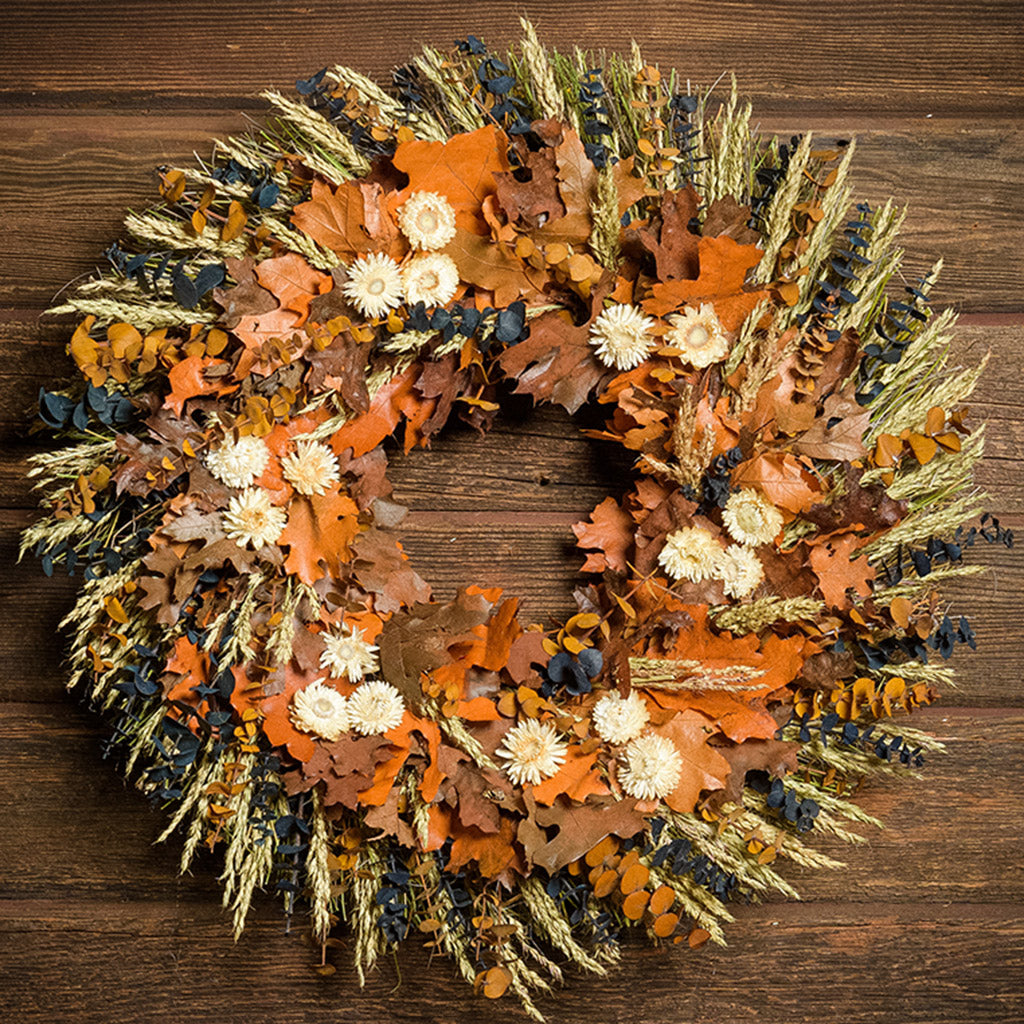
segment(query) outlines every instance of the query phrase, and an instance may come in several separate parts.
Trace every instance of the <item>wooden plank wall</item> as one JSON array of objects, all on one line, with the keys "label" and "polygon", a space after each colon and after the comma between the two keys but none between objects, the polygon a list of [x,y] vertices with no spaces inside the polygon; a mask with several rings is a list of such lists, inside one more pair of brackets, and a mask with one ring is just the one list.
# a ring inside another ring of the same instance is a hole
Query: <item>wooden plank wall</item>
[{"label": "wooden plank wall", "polygon": [[[359,991],[345,949],[334,978],[317,978],[299,934],[286,935],[274,900],[260,901],[243,940],[233,944],[208,861],[180,880],[173,848],[152,846],[164,820],[100,756],[101,725],[63,694],[57,622],[73,595],[73,580],[45,580],[34,565],[13,565],[17,533],[31,518],[32,500],[22,473],[34,443],[25,433],[35,393],[68,377],[67,328],[36,319],[64,283],[96,266],[126,207],[140,207],[154,195],[153,166],[208,151],[211,137],[240,130],[264,109],[255,94],[341,60],[381,79],[417,45],[475,33],[497,48],[516,37],[522,11],[556,45],[620,48],[636,37],[649,57],[705,85],[732,68],[766,130],[859,139],[854,178],[864,199],[908,202],[906,267],[912,276],[946,256],[939,301],[963,310],[957,352],[967,361],[994,354],[973,408],[991,424],[980,480],[1004,525],[1024,527],[1024,262],[1021,258],[1024,182],[1022,19],[1016,0],[800,2],[634,0],[432,4],[377,0],[275,4],[7,1],[0,31],[0,481],[0,794],[0,1008],[8,1022],[266,1022],[522,1020],[513,1003],[476,1003],[445,962],[430,963],[414,942]],[[1021,751],[1024,734],[1020,608],[1024,570],[1020,554],[988,547],[974,552],[991,572],[954,590],[955,607],[972,615],[981,649],[958,660],[963,687],[917,720],[949,744],[917,784],[874,786],[863,803],[889,825],[867,848],[824,848],[847,861],[845,870],[815,876],[793,871],[804,901],[737,907],[729,948],[663,952],[628,943],[622,968],[599,982],[578,978],[541,1005],[552,1021],[585,1022],[1006,1022],[1024,1018],[1024,956]],[[620,484],[625,465],[604,459],[561,415],[516,408],[490,437],[448,434],[430,452],[394,462],[399,498],[411,507],[406,543],[420,568],[444,594],[463,581],[497,583],[525,596],[528,612],[540,618],[567,612],[575,564],[567,526]]]}]

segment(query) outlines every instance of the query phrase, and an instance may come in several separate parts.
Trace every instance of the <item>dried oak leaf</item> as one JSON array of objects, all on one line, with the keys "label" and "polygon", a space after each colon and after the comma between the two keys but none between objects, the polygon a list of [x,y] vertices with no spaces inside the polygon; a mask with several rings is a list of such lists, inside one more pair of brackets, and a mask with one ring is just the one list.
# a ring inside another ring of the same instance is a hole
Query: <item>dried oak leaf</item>
[{"label": "dried oak leaf", "polygon": [[582,803],[592,796],[607,796],[610,791],[601,778],[600,769],[596,766],[597,750],[587,752],[581,744],[573,744],[567,748],[565,760],[557,772],[540,784],[532,787],[533,796],[537,803],[550,806],[562,794],[575,802]]},{"label": "dried oak leaf", "polygon": [[791,444],[792,451],[814,458],[838,461],[852,461],[864,457],[867,452],[862,440],[869,424],[870,412],[850,397],[834,392],[825,399],[823,410],[806,431],[798,436]]},{"label": "dried oak leaf", "polygon": [[356,414],[364,414],[370,409],[370,401],[366,380],[367,376],[368,346],[358,343],[347,331],[334,336],[329,347],[319,351],[308,350],[304,358],[310,368],[306,376],[306,384],[313,391],[333,389],[339,392],[346,406]]},{"label": "dried oak leaf", "polygon": [[[607,836],[614,835],[627,838],[643,830],[647,819],[636,809],[637,801],[632,799],[618,800],[613,797],[598,797],[581,804],[574,804],[566,797],[558,796],[550,807],[538,807],[529,788],[522,793],[528,816],[520,820],[516,835],[522,847],[528,865],[541,868],[551,873],[582,857]],[[558,829],[553,837],[548,836],[551,829]]]},{"label": "dried oak leaf", "polygon": [[228,257],[224,261],[229,277],[236,282],[235,286],[228,288],[215,288],[212,294],[213,299],[224,311],[220,322],[230,330],[243,315],[269,313],[278,307],[278,303],[270,293],[258,283],[255,272],[255,265],[252,258],[237,259]]},{"label": "dried oak leaf", "polygon": [[460,280],[494,293],[494,304],[499,307],[505,307],[523,295],[537,290],[544,284],[544,276],[526,266],[507,245],[457,226],[454,238],[443,250],[454,262],[458,268]]},{"label": "dried oak leaf", "polygon": [[716,749],[707,744],[710,732],[707,720],[703,715],[688,710],[676,714],[664,724],[653,726],[651,731],[668,739],[672,742],[683,760],[684,768],[676,789],[664,798],[664,802],[673,809],[681,813],[689,813],[694,809],[702,792],[721,789],[725,786],[729,771],[729,764]]},{"label": "dried oak leaf", "polygon": [[609,371],[594,355],[587,324],[575,326],[567,312],[555,310],[544,314],[531,321],[529,337],[502,352],[499,362],[505,374],[516,381],[516,393],[531,395],[536,402],[551,401],[574,413],[583,405],[591,391]]},{"label": "dried oak leaf", "polygon": [[402,818],[401,813],[406,802],[405,796],[400,787],[393,786],[389,791],[383,804],[368,809],[363,816],[363,824],[368,828],[380,830],[382,834],[394,836],[402,846],[411,849],[417,845],[415,833],[409,823]]},{"label": "dried oak leaf", "polygon": [[280,308],[297,313],[303,323],[308,316],[311,299],[332,289],[333,283],[330,275],[314,270],[299,253],[289,252],[282,256],[265,259],[255,266],[255,275],[261,286],[277,297]]},{"label": "dried oak leaf", "polygon": [[471,630],[487,622],[491,604],[481,595],[462,590],[451,603],[416,603],[406,612],[396,611],[384,626],[378,642],[383,676],[399,690],[410,704],[417,706],[423,698],[420,682],[421,675],[433,671],[453,660],[448,649],[457,643],[471,645],[478,639]]},{"label": "dried oak leaf", "polygon": [[408,185],[398,196],[398,206],[418,190],[442,194],[455,210],[456,224],[465,231],[486,236],[489,230],[481,212],[484,197],[495,192],[495,174],[511,170],[507,155],[508,139],[493,123],[473,131],[457,134],[445,142],[417,140],[402,142],[397,147],[391,163],[409,177]]},{"label": "dried oak leaf", "polygon": [[375,501],[388,498],[393,493],[393,486],[386,476],[388,461],[382,448],[378,447],[357,458],[351,456],[352,449],[346,449],[338,458],[340,472],[354,478],[348,491],[362,511],[374,505]]},{"label": "dried oak leaf", "polygon": [[500,671],[507,663],[512,645],[523,630],[517,619],[519,598],[508,598],[497,608],[486,623],[472,627],[471,631],[478,640],[462,655],[461,660],[471,665],[494,672]]},{"label": "dried oak leaf", "polygon": [[198,703],[197,696],[192,692],[192,688],[207,683],[210,677],[210,658],[207,652],[202,651],[185,637],[179,637],[175,642],[172,653],[166,662],[163,681],[164,689],[164,699],[168,701],[181,701],[191,704]]},{"label": "dried oak leaf", "polygon": [[[500,815],[499,831],[494,834],[488,834],[476,828],[464,826],[451,820],[449,811],[448,835],[453,839],[446,871],[455,872],[474,861],[481,875],[486,878],[496,879],[513,871],[523,874],[523,865],[515,845],[516,831],[516,819],[504,814]],[[445,829],[445,824],[437,824],[438,820],[444,818],[447,809],[431,807],[431,818],[436,831]]]},{"label": "dried oak leaf", "polygon": [[752,739],[741,743],[716,748],[729,766],[728,780],[721,797],[722,801],[742,804],[743,786],[748,771],[764,771],[774,778],[781,778],[797,769],[797,753],[801,744],[767,739]]},{"label": "dried oak leaf", "polygon": [[893,527],[906,515],[908,506],[905,501],[896,501],[889,496],[884,485],[877,483],[864,486],[860,482],[865,468],[846,465],[845,470],[845,485],[839,497],[829,503],[816,504],[802,514],[802,518],[819,527],[825,534],[844,529],[864,529],[872,532]]},{"label": "dried oak leaf", "polygon": [[344,182],[332,191],[330,186],[318,180],[313,180],[310,201],[295,205],[292,216],[292,223],[317,243],[335,252],[339,258],[347,262],[366,252],[384,252],[399,259],[408,249],[388,209],[388,196],[377,182],[357,181]]},{"label": "dried oak leaf", "polygon": [[536,675],[535,665],[542,667],[548,663],[550,656],[544,649],[544,633],[537,631],[528,631],[521,634],[511,645],[505,669],[516,684],[523,684]]},{"label": "dried oak leaf", "polygon": [[590,513],[589,520],[573,524],[572,529],[577,539],[577,547],[590,550],[581,571],[585,572],[602,573],[608,568],[618,572],[625,572],[628,568],[627,555],[633,546],[635,525],[632,517],[611,497],[607,497]]},{"label": "dried oak leaf", "polygon": [[[774,718],[767,710],[761,698],[742,694],[713,691],[684,691],[685,704],[680,705],[672,703],[681,710],[690,709],[698,712],[712,722],[722,734],[737,743],[752,738],[763,739],[773,738],[779,726]],[[671,695],[656,693],[652,697],[662,706],[668,706],[670,702],[664,698]]]},{"label": "dried oak leaf", "polygon": [[830,692],[835,689],[839,681],[853,678],[856,674],[856,659],[853,651],[848,648],[840,652],[825,650],[811,656],[804,662],[798,681],[802,685],[826,692]]},{"label": "dried oak leaf", "polygon": [[759,491],[775,505],[792,513],[801,513],[812,507],[820,498],[822,494],[820,483],[813,473],[796,457],[789,453],[770,451],[759,454],[741,464],[733,471],[732,481],[735,486],[753,488]]},{"label": "dried oak leaf", "polygon": [[847,534],[837,537],[833,537],[811,547],[809,557],[810,566],[817,577],[821,592],[828,606],[842,610],[849,609],[853,603],[846,594],[851,587],[861,596],[869,596],[872,591],[871,581],[875,578],[876,573],[866,557],[853,558],[856,548],[863,545],[863,540],[852,534]]},{"label": "dried oak leaf", "polygon": [[702,233],[706,236],[729,236],[741,245],[755,244],[760,238],[760,233],[749,225],[751,210],[750,206],[742,205],[733,197],[727,195],[713,201],[709,206],[705,214],[702,225]]},{"label": "dried oak leaf", "polygon": [[381,386],[374,396],[367,411],[343,424],[331,437],[330,444],[335,453],[340,456],[350,447],[353,457],[363,456],[395,431],[402,417],[406,418],[404,446],[407,452],[417,443],[419,428],[431,415],[436,401],[418,396],[413,388],[420,371],[416,363]]},{"label": "dried oak leaf", "polygon": [[406,710],[400,725],[385,733],[384,737],[394,750],[392,757],[376,767],[373,785],[360,793],[358,798],[360,805],[368,807],[380,806],[384,804],[402,768],[410,757],[422,757],[426,763],[420,769],[419,791],[428,804],[433,801],[444,778],[442,767],[439,761],[441,738],[439,726],[435,722],[420,718]]},{"label": "dried oak leaf", "polygon": [[431,588],[412,568],[399,543],[381,531],[372,528],[358,536],[353,543],[354,559],[353,569],[361,588],[368,593],[375,595],[374,606],[376,611],[383,615],[398,611],[404,606],[413,606],[430,600]]},{"label": "dried oak leaf", "polygon": [[658,283],[653,286],[651,296],[641,304],[647,312],[657,316],[663,316],[684,305],[697,306],[703,303],[712,303],[724,329],[736,332],[759,301],[769,297],[769,292],[761,290],[744,291],[747,272],[758,264],[764,252],[756,246],[739,244],[727,236],[701,238],[698,246],[700,270],[699,278],[692,280],[676,280]]},{"label": "dried oak leaf", "polygon": [[220,377],[212,374],[208,375],[209,371],[228,368],[227,361],[208,356],[192,355],[181,360],[170,369],[167,374],[170,391],[164,401],[164,407],[172,410],[179,418],[183,412],[185,402],[192,398],[207,395],[223,396],[237,390],[238,385],[234,383],[226,384],[222,383]]},{"label": "dried oak leaf", "polygon": [[494,175],[498,202],[511,224],[519,224],[531,229],[539,228],[549,221],[558,219],[565,215],[566,209],[559,193],[555,153],[549,147],[536,151],[528,151],[521,167],[514,172],[500,172]]},{"label": "dried oak leaf", "polygon": [[698,212],[699,198],[690,184],[684,190],[663,192],[658,218],[653,225],[635,230],[639,241],[654,256],[657,276],[660,281],[675,279],[696,279],[699,272],[698,246],[700,236],[690,232],[689,225]]},{"label": "dried oak leaf", "polygon": [[336,489],[323,495],[295,496],[290,504],[286,527],[278,539],[279,546],[289,548],[284,564],[287,570],[309,585],[329,575],[337,577],[341,575],[341,566],[352,559],[350,545],[362,529],[358,520],[359,509],[349,496]]}]

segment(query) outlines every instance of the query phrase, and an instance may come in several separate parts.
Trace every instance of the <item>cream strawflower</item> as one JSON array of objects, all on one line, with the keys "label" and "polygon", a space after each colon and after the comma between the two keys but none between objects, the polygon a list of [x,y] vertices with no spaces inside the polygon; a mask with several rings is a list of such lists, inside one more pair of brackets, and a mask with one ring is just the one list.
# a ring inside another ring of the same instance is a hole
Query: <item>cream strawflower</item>
[{"label": "cream strawflower", "polygon": [[283,508],[272,506],[269,495],[265,490],[250,487],[229,499],[228,509],[221,515],[225,534],[241,546],[249,545],[255,550],[259,550],[265,545],[275,545],[286,524],[286,514]]},{"label": "cream strawflower", "polygon": [[322,495],[340,479],[337,459],[328,445],[315,441],[303,440],[297,442],[296,451],[284,457],[281,462],[284,479],[294,487],[295,491],[303,495]]},{"label": "cream strawflower", "polygon": [[449,243],[456,234],[455,212],[445,197],[432,192],[418,191],[413,193],[398,211],[399,226],[414,248],[422,250],[439,250]]},{"label": "cream strawflower", "polygon": [[321,637],[324,643],[324,650],[321,655],[320,667],[329,670],[333,678],[344,677],[350,682],[355,683],[361,680],[364,675],[373,673],[379,670],[378,647],[369,643],[363,639],[363,631],[356,626],[349,629],[342,627],[338,633],[322,633]]},{"label": "cream strawflower", "polygon": [[743,598],[750,594],[764,579],[764,568],[760,560],[751,548],[737,545],[732,545],[725,550],[718,564],[718,576],[723,581],[725,594],[730,597]]},{"label": "cream strawflower", "polygon": [[649,734],[635,739],[627,745],[623,753],[624,765],[618,772],[618,778],[624,791],[629,795],[642,800],[662,799],[673,792],[678,785],[683,769],[683,761],[674,744],[668,738],[654,734]]},{"label": "cream strawflower", "polygon": [[262,438],[251,436],[244,436],[235,441],[226,438],[206,456],[206,466],[215,477],[227,486],[239,488],[251,485],[256,477],[262,474],[270,458],[270,451]]},{"label": "cream strawflower", "polygon": [[691,308],[667,318],[672,329],[663,336],[665,343],[680,350],[682,359],[694,367],[700,369],[725,359],[729,351],[728,339],[712,305],[704,302],[698,310]]},{"label": "cream strawflower", "polygon": [[440,253],[429,253],[412,259],[403,270],[403,282],[407,304],[412,305],[421,302],[426,306],[442,306],[448,303],[454,296],[459,283],[459,274],[455,263],[448,255]]},{"label": "cream strawflower", "polygon": [[655,325],[652,318],[644,316],[640,308],[627,304],[617,304],[603,311],[590,329],[590,342],[596,349],[596,357],[606,365],[622,370],[632,369],[643,362],[655,340],[648,332]]},{"label": "cream strawflower", "polygon": [[559,738],[554,726],[549,723],[542,723],[536,719],[527,719],[517,725],[505,735],[502,745],[496,751],[497,755],[509,761],[504,770],[515,785],[529,784],[536,785],[555,774],[565,759],[567,744]]},{"label": "cream strawflower", "polygon": [[624,698],[615,691],[601,698],[594,707],[592,717],[596,732],[606,742],[617,745],[626,743],[640,735],[648,723],[649,715],[646,702],[638,692],[632,691]]},{"label": "cream strawflower", "polygon": [[397,263],[387,255],[375,253],[358,257],[348,268],[348,278],[343,289],[343,293],[365,317],[380,317],[401,304],[403,295],[401,272]]},{"label": "cream strawflower", "polygon": [[741,544],[753,546],[769,543],[777,536],[783,525],[783,517],[780,511],[755,490],[747,488],[739,491],[730,496],[723,511],[723,522],[731,536]]},{"label": "cream strawflower", "polygon": [[696,583],[715,575],[724,549],[719,541],[707,530],[699,527],[685,527],[671,533],[666,537],[665,544],[658,557],[658,563],[676,580],[684,579]]},{"label": "cream strawflower", "polygon": [[381,680],[372,680],[362,684],[348,699],[348,708],[352,729],[364,735],[371,735],[384,733],[398,726],[401,722],[404,714],[405,706],[402,696],[394,686]]},{"label": "cream strawflower", "polygon": [[290,717],[294,726],[300,730],[333,742],[349,729],[350,722],[346,698],[336,690],[326,685],[323,680],[316,680],[293,696]]}]

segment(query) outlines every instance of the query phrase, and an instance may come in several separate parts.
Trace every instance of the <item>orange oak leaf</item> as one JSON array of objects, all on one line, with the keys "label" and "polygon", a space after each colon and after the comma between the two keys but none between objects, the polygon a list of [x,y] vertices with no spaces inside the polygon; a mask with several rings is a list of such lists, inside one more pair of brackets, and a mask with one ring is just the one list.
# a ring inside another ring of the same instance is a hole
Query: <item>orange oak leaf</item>
[{"label": "orange oak leaf", "polygon": [[563,794],[575,801],[582,803],[590,795],[605,796],[611,791],[602,781],[599,770],[595,765],[597,755],[596,750],[586,753],[582,745],[576,744],[568,747],[565,760],[557,773],[538,785],[533,786],[533,796],[537,803],[550,806],[559,795]]},{"label": "orange oak leaf", "polygon": [[716,314],[727,331],[737,331],[756,304],[770,295],[767,291],[743,291],[747,272],[759,263],[763,253],[757,246],[739,244],[727,236],[701,238],[698,247],[700,274],[696,280],[674,280],[655,284],[652,289],[652,296],[642,303],[645,310],[653,315],[662,316],[685,305],[696,306],[708,302],[713,304]]},{"label": "orange oak leaf", "polygon": [[408,249],[388,209],[388,197],[377,182],[345,181],[334,190],[316,179],[312,185],[310,200],[295,206],[291,223],[319,244],[334,251],[342,260],[349,261],[359,254],[382,251],[399,259]]},{"label": "orange oak leaf", "polygon": [[687,710],[675,715],[667,722],[652,728],[653,732],[670,740],[682,758],[684,766],[679,783],[674,791],[664,798],[664,802],[674,810],[684,814],[693,811],[702,792],[724,788],[730,770],[728,761],[714,748],[708,745],[707,741],[712,732],[705,717],[694,711]]},{"label": "orange oak leaf", "polygon": [[690,693],[689,707],[703,715],[716,725],[723,735],[737,743],[751,738],[762,739],[772,739],[778,730],[778,723],[759,699],[747,700],[746,695],[712,691]]},{"label": "orange oak leaf", "polygon": [[314,270],[300,254],[290,252],[282,256],[267,259],[256,265],[255,273],[260,285],[277,296],[281,309],[290,310],[299,315],[301,324],[308,317],[310,300],[331,290],[333,282],[331,276]]},{"label": "orange oak leaf", "polygon": [[761,492],[775,505],[793,514],[805,511],[822,499],[822,492],[820,483],[811,471],[796,457],[788,453],[769,452],[760,454],[738,466],[732,473],[733,484],[740,487],[751,487]]},{"label": "orange oak leaf", "polygon": [[[512,644],[523,631],[516,618],[519,602],[517,598],[510,598],[503,602],[487,623],[474,627],[471,632],[481,639],[465,656],[468,663],[493,671],[500,671],[507,663]],[[472,593],[473,587],[466,591]]]},{"label": "orange oak leaf", "polygon": [[285,561],[285,570],[298,576],[304,583],[312,584],[330,574],[340,575],[340,565],[351,560],[352,556],[349,546],[362,529],[358,521],[359,508],[351,498],[337,490],[321,496],[296,496],[290,504],[287,524],[277,543],[290,549]]},{"label": "orange oak leaf", "polygon": [[471,862],[476,862],[481,875],[486,878],[494,878],[511,868],[520,867],[520,857],[515,845],[516,831],[516,820],[507,815],[500,815],[498,832],[494,834],[486,833],[474,826],[461,825],[447,808],[435,805],[430,807],[431,827],[435,835],[444,833],[453,840],[446,871],[454,872]]},{"label": "orange oak leaf", "polygon": [[456,224],[467,231],[486,236],[489,232],[482,211],[483,198],[496,192],[494,173],[511,170],[507,155],[507,138],[495,125],[490,124],[471,132],[460,133],[445,142],[416,140],[399,143],[392,160],[394,166],[409,176],[409,184],[398,196],[399,205],[417,190],[442,194],[455,210]]},{"label": "orange oak leaf", "polygon": [[[758,674],[750,680],[752,689],[743,692],[743,698],[747,700],[764,696],[790,683],[799,675],[805,660],[820,649],[815,643],[802,636],[783,638],[771,633],[762,642],[754,632],[736,638],[727,632],[715,634],[707,627],[707,605],[679,605],[692,620],[690,628],[680,630],[675,643],[667,652],[669,657],[699,663],[705,669],[726,669],[732,666],[745,666],[756,670]],[[662,707],[683,710],[692,706],[693,694],[688,690],[678,697],[660,690],[652,690],[649,695]],[[681,672],[683,678],[689,673],[699,677],[700,669]]]},{"label": "orange oak leaf", "polygon": [[173,410],[178,416],[182,414],[185,402],[190,398],[206,395],[223,395],[237,390],[238,384],[224,385],[217,379],[208,379],[203,373],[208,369],[227,365],[225,361],[207,356],[192,355],[182,360],[169,370],[168,375],[171,390],[164,402],[164,407]]},{"label": "orange oak leaf", "polygon": [[353,457],[357,458],[369,452],[395,431],[401,419],[403,412],[407,410],[415,415],[420,401],[427,405],[428,411],[433,409],[433,402],[415,398],[413,386],[419,374],[419,367],[414,364],[401,374],[395,376],[378,390],[366,412],[351,419],[337,430],[330,439],[331,448],[339,455],[347,448],[351,448]]},{"label": "orange oak leaf", "polygon": [[[445,775],[439,764],[439,752],[441,744],[440,729],[436,723],[416,716],[406,710],[400,725],[384,734],[385,739],[395,748],[394,756],[376,767],[373,785],[359,794],[358,801],[364,806],[380,806],[384,804],[403,766],[414,751],[414,744],[426,754],[429,762],[423,770],[419,787],[421,795],[428,803],[434,800]],[[413,734],[417,734],[423,743],[415,739]]]},{"label": "orange oak leaf", "polygon": [[809,558],[811,567],[818,579],[821,592],[829,606],[841,610],[851,608],[853,603],[846,594],[851,587],[860,596],[869,596],[872,591],[871,582],[875,577],[875,570],[869,563],[867,557],[853,558],[856,544],[862,543],[854,534],[845,534],[838,538],[834,537],[811,548]]},{"label": "orange oak leaf", "polygon": [[185,637],[179,637],[175,643],[173,652],[166,665],[166,671],[170,673],[183,673],[182,678],[171,686],[164,696],[167,701],[179,700],[192,704],[196,704],[196,695],[192,692],[192,688],[208,682],[210,665],[209,656],[206,652],[201,651]]},{"label": "orange oak leaf", "polygon": [[[230,701],[240,714],[250,709],[257,709],[264,716],[261,725],[262,731],[273,745],[285,748],[291,756],[302,762],[309,761],[316,753],[317,743],[311,734],[296,729],[290,718],[291,701],[295,694],[323,675],[296,671],[289,666],[283,670],[283,678],[277,685],[278,692],[263,697],[263,687],[253,684],[247,673],[247,665],[243,664],[230,667],[236,683]],[[338,680],[327,683],[346,696],[355,688]]]},{"label": "orange oak leaf", "polygon": [[590,522],[580,522],[573,525],[572,529],[577,539],[577,546],[584,549],[596,549],[589,552],[581,571],[585,572],[602,573],[607,568],[622,572],[627,570],[627,555],[634,542],[634,523],[630,515],[622,509],[612,497],[606,497],[590,515]]}]

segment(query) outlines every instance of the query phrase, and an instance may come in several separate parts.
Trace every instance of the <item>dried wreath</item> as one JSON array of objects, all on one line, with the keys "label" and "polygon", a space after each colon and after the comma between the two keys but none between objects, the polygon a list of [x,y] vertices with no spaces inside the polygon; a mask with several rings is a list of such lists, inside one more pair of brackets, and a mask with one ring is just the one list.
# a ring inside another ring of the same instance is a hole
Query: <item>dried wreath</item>
[{"label": "dried wreath", "polygon": [[[982,370],[946,367],[952,313],[928,311],[938,264],[899,300],[885,295],[900,262],[897,207],[851,206],[850,144],[817,148],[808,134],[784,144],[756,135],[734,91],[718,108],[632,54],[605,62],[544,50],[529,24],[520,47],[501,61],[472,36],[447,54],[426,48],[386,91],[344,66],[297,83],[300,101],[266,93],[281,116],[258,135],[221,142],[208,166],[161,171],[161,206],[126,219],[139,251],[110,247],[111,270],[56,309],[85,315],[68,346],[85,385],[41,394],[41,418],[68,443],[35,459],[47,515],[24,534],[47,571],[84,569],[85,582],[73,611],[70,683],[110,716],[130,774],[185,827],[184,867],[200,846],[225,846],[225,896],[240,931],[255,889],[268,885],[307,901],[313,933],[324,948],[339,917],[352,927],[360,977],[388,945],[419,932],[489,998],[511,989],[537,1017],[530,993],[561,977],[554,955],[599,974],[616,955],[618,930],[636,924],[658,940],[720,943],[730,897],[792,891],[773,862],[834,866],[802,838],[814,828],[850,839],[847,821],[871,822],[845,795],[869,773],[911,771],[934,742],[898,719],[932,698],[951,670],[930,660],[974,639],[967,621],[948,618],[935,584],[968,571],[961,553],[977,536],[1010,542],[997,523],[964,532],[960,524],[980,511],[970,478],[984,439],[965,427],[963,405]],[[400,427],[405,450],[426,445],[453,415],[486,431],[511,390],[574,412],[591,402],[609,410],[595,443],[619,444],[635,456],[635,480],[573,527],[590,581],[575,591],[580,611],[555,630],[521,620],[517,599],[474,584],[439,602],[397,542],[385,446]]]}]

